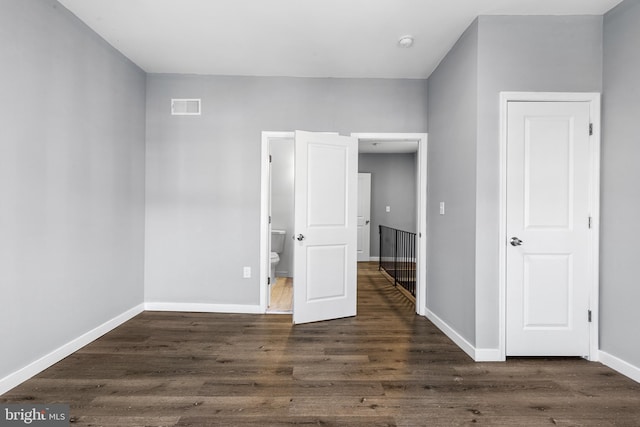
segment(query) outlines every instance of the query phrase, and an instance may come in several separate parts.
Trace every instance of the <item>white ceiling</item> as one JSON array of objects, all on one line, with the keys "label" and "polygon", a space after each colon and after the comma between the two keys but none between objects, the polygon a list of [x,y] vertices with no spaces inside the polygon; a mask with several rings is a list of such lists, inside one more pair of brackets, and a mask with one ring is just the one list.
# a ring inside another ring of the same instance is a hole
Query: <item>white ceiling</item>
[{"label": "white ceiling", "polygon": [[[179,73],[227,75],[325,77],[427,78],[461,34],[478,15],[602,15],[622,0],[58,0],[67,8],[131,60],[149,73]],[[409,49],[397,47],[398,38],[406,34],[414,35],[415,45]]]}]

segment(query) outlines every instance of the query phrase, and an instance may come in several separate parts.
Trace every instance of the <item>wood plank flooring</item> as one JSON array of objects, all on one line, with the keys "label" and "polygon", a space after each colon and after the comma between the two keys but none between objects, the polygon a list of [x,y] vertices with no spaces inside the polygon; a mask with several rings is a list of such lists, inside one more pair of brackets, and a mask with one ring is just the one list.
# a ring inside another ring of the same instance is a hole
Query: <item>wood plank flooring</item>
[{"label": "wood plank flooring", "polygon": [[501,363],[475,363],[427,320],[414,314],[413,305],[381,276],[375,264],[359,267],[358,317],[292,327],[289,315],[253,315],[145,312],[2,396],[0,402],[70,403],[73,425],[136,426],[279,426],[302,425],[345,426],[448,426],[467,425],[508,426],[640,426],[640,385],[600,364],[577,359],[553,358],[520,358]]},{"label": "wood plank flooring", "polygon": [[293,279],[288,277],[278,277],[270,289],[270,305],[268,309],[268,313],[291,313],[293,296]]}]

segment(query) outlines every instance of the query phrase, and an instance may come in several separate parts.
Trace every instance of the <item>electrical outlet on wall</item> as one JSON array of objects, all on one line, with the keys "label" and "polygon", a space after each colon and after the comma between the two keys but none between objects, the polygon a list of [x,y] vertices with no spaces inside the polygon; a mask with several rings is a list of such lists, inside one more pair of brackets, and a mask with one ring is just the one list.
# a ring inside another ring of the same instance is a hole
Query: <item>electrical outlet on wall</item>
[{"label": "electrical outlet on wall", "polygon": [[251,267],[247,266],[243,267],[243,278],[251,278]]}]

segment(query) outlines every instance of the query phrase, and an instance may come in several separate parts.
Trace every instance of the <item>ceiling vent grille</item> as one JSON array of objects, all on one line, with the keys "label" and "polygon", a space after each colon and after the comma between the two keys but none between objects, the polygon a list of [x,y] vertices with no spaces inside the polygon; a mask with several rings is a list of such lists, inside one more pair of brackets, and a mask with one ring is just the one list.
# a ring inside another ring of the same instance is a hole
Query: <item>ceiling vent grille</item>
[{"label": "ceiling vent grille", "polygon": [[201,99],[171,99],[171,115],[201,115]]}]

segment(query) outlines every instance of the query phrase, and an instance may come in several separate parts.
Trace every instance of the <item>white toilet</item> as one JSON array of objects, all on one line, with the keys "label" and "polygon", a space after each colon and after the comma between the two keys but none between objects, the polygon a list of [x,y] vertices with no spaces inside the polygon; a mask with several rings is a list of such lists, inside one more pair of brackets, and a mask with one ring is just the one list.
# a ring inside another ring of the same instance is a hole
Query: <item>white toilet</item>
[{"label": "white toilet", "polygon": [[280,260],[279,255],[284,249],[286,230],[271,229],[271,241],[270,264],[270,273],[271,283],[274,284],[276,279],[275,269]]}]

